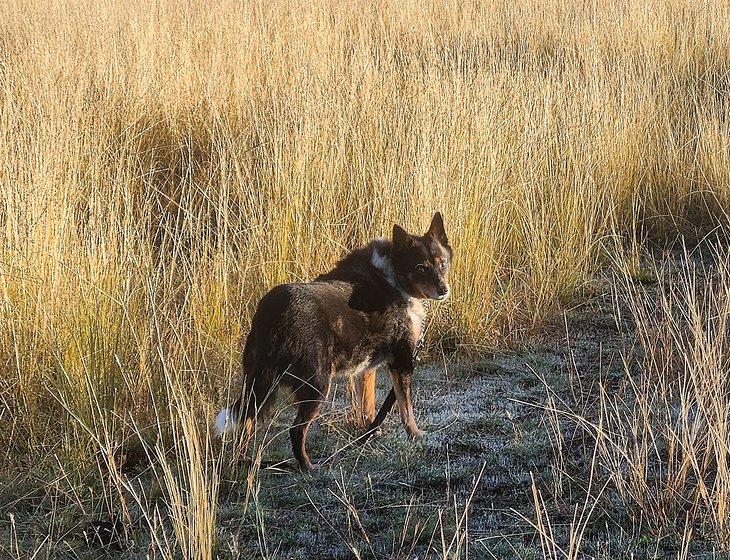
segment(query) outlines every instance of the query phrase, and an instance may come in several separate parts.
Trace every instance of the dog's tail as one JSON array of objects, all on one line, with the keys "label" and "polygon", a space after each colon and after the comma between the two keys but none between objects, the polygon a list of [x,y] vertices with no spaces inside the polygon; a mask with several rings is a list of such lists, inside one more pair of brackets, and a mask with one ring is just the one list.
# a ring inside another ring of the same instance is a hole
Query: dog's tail
[{"label": "dog's tail", "polygon": [[277,385],[270,370],[257,364],[254,347],[255,347],[254,335],[253,330],[247,338],[243,356],[243,386],[239,397],[230,408],[225,408],[217,415],[215,423],[215,435],[220,436],[236,430],[242,423],[249,434],[252,429],[253,423],[259,415],[266,413],[275,396]]},{"label": "dog's tail", "polygon": [[267,413],[271,403],[275,401],[276,386],[271,376],[259,370],[259,375],[252,379],[245,379],[250,376],[245,375],[244,384],[241,395],[230,408],[225,408],[217,415],[215,423],[215,432],[218,437],[235,430],[242,424],[249,435],[253,427],[253,422],[259,417]]},{"label": "dog's tail", "polygon": [[231,408],[223,408],[218,414],[215,421],[214,431],[216,436],[219,437],[234,430],[237,422],[234,419]]},{"label": "dog's tail", "polygon": [[237,400],[236,403],[230,408],[225,408],[219,412],[215,419],[215,436],[220,437],[235,430],[238,423],[238,419],[235,413],[235,407],[238,402]]}]

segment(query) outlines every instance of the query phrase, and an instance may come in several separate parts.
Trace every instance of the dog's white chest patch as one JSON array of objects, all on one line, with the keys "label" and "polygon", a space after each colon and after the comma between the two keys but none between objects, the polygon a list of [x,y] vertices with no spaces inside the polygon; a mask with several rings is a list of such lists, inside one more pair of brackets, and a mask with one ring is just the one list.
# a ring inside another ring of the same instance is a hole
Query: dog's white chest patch
[{"label": "dog's white chest patch", "polygon": [[423,326],[425,318],[425,308],[422,302],[418,299],[412,298],[409,302],[409,306],[407,312],[409,318],[412,338],[415,345],[421,338],[423,331]]}]

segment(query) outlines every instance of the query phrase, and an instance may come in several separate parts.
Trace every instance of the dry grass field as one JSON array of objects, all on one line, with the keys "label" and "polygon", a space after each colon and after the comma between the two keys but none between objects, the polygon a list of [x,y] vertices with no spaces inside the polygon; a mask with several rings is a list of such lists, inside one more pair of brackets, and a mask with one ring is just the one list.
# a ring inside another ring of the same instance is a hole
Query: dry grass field
[{"label": "dry grass field", "polygon": [[[338,1],[334,0],[3,0],[0,4],[0,558],[362,558],[722,558],[730,548],[730,334],[730,275],[727,233],[730,213],[730,4],[725,0]],[[237,387],[241,342],[258,298],[276,282],[306,280],[327,269],[341,254],[398,224],[423,229],[435,209],[443,212],[455,252],[452,300],[433,309],[428,326],[427,364],[417,369],[417,413],[429,434],[423,442],[405,444],[396,420],[372,445],[354,449],[344,386],[339,383],[313,441],[315,452],[330,458],[328,468],[308,476],[268,464],[287,457],[286,428],[291,413],[285,400],[246,450],[211,437],[210,420]],[[103,547],[91,529],[95,521],[115,522],[122,534]]]}]

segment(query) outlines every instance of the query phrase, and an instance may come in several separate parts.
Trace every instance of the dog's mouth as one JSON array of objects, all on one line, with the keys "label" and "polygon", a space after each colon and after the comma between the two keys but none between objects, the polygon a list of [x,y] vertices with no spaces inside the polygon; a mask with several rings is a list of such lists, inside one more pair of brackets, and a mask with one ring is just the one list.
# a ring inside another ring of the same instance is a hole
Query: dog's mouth
[{"label": "dog's mouth", "polygon": [[441,292],[444,288],[440,288],[436,286],[427,284],[426,285],[422,284],[414,283],[408,291],[411,297],[424,300],[428,300],[443,301],[449,298],[451,292],[450,287],[446,286],[445,287],[445,292]]},{"label": "dog's mouth", "polygon": [[442,294],[436,293],[430,296],[430,300],[431,299],[438,301],[443,301],[449,298],[450,294],[450,288],[446,287],[446,292]]}]

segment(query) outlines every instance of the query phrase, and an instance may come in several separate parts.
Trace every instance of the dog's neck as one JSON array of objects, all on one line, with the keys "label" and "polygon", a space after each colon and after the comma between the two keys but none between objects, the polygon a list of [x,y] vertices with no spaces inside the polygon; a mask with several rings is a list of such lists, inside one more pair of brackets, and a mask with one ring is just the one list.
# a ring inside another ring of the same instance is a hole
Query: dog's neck
[{"label": "dog's neck", "polygon": [[370,263],[381,272],[389,284],[398,292],[408,305],[407,309],[407,313],[410,323],[414,346],[414,355],[418,352],[423,343],[423,338],[425,333],[424,322],[427,309],[426,306],[426,300],[422,300],[411,296],[401,287],[397,281],[390,254],[392,245],[388,240],[380,238],[373,241],[370,245]]},{"label": "dog's neck", "polygon": [[370,261],[372,265],[382,273],[388,283],[401,294],[404,299],[409,302],[413,299],[399,284],[396,277],[395,272],[391,258],[391,242],[383,238],[374,239],[370,244]]}]

